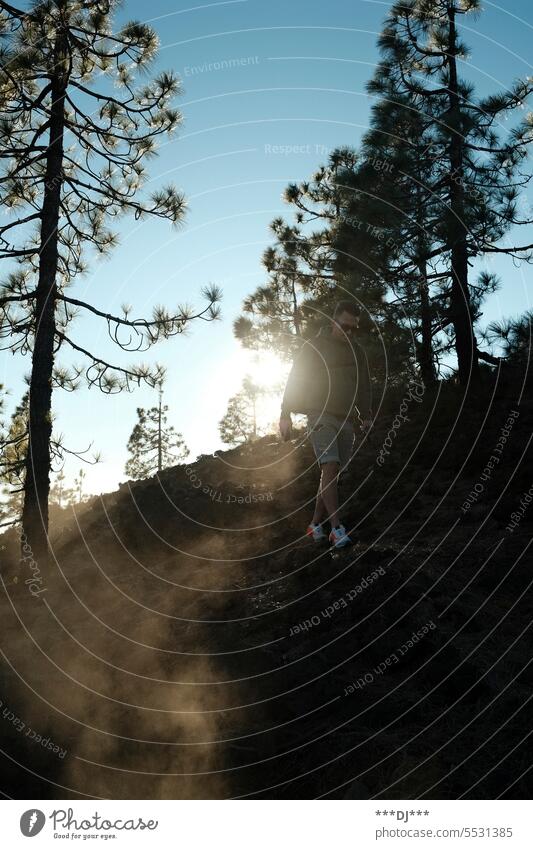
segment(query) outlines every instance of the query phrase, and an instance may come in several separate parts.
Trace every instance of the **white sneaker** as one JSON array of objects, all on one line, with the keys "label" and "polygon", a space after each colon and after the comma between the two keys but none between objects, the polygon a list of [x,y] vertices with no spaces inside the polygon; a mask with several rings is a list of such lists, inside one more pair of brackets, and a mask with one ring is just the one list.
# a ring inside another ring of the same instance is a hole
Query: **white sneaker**
[{"label": "white sneaker", "polygon": [[329,540],[333,548],[341,548],[352,545],[353,541],[346,532],[344,526],[340,525],[338,527],[332,528],[331,532],[329,536]]},{"label": "white sneaker", "polygon": [[306,532],[307,536],[311,537],[314,542],[321,542],[326,540],[326,535],[321,524],[312,522],[308,527]]}]

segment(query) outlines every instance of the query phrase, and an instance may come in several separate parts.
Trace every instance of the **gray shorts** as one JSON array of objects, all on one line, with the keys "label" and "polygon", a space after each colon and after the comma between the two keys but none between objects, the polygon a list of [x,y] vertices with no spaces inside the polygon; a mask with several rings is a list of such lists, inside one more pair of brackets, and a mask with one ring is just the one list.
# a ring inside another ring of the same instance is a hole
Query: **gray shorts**
[{"label": "gray shorts", "polygon": [[351,421],[341,419],[328,413],[309,414],[307,418],[307,435],[313,447],[319,465],[330,462],[339,463],[342,469],[346,466],[352,454],[354,435],[354,428]]}]

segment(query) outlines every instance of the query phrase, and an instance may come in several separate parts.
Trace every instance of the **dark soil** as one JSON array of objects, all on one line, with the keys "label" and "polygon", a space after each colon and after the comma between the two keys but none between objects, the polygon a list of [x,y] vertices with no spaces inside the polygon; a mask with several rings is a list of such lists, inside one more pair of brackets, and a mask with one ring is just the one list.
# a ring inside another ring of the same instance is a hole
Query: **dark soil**
[{"label": "dark soil", "polygon": [[[304,537],[318,478],[312,454],[300,437],[285,445],[273,437],[174,469],[55,515],[52,533],[53,557],[35,597],[26,581],[32,577],[28,563],[18,563],[16,530],[2,537],[2,675],[3,793],[14,798],[351,798],[356,799],[531,798],[531,786],[532,530],[533,508],[508,527],[532,483],[533,402],[517,381],[505,380],[464,401],[450,384],[409,405],[408,420],[395,430],[384,464],[376,463],[403,398],[401,390],[388,400],[369,439],[362,437],[342,482],[343,514],[358,542],[336,558]],[[506,440],[498,442],[513,410]],[[489,457],[499,457],[487,473]]]}]

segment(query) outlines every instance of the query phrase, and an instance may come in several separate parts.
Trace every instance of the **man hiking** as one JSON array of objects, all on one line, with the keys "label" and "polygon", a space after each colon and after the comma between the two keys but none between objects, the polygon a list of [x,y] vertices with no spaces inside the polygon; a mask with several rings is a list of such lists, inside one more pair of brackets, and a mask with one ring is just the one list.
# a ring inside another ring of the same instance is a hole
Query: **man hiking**
[{"label": "man hiking", "polygon": [[291,413],[307,414],[307,432],[313,447],[321,473],[314,514],[306,533],[316,542],[327,540],[322,524],[329,519],[331,529],[329,540],[333,547],[341,548],[353,543],[339,519],[338,473],[345,468],[351,456],[354,437],[353,415],[358,411],[363,429],[369,429],[372,423],[370,376],[365,353],[354,338],[359,325],[360,310],[354,301],[343,300],[336,305],[332,321],[312,339],[307,341],[296,355],[286,386],[283,398],[279,425],[282,438],[286,441],[291,438],[292,426]]}]

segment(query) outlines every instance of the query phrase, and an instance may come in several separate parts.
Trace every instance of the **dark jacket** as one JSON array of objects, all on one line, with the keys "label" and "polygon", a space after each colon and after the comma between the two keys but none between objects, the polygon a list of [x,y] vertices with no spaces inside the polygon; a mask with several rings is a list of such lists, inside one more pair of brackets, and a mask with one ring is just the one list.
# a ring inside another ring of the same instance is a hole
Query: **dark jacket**
[{"label": "dark jacket", "polygon": [[366,417],[371,409],[371,384],[367,358],[364,349],[354,340],[336,339],[328,326],[322,329],[315,337],[305,342],[295,358],[288,379],[282,403],[282,415],[294,413],[326,412],[343,418],[351,416],[357,409],[362,417]]}]

